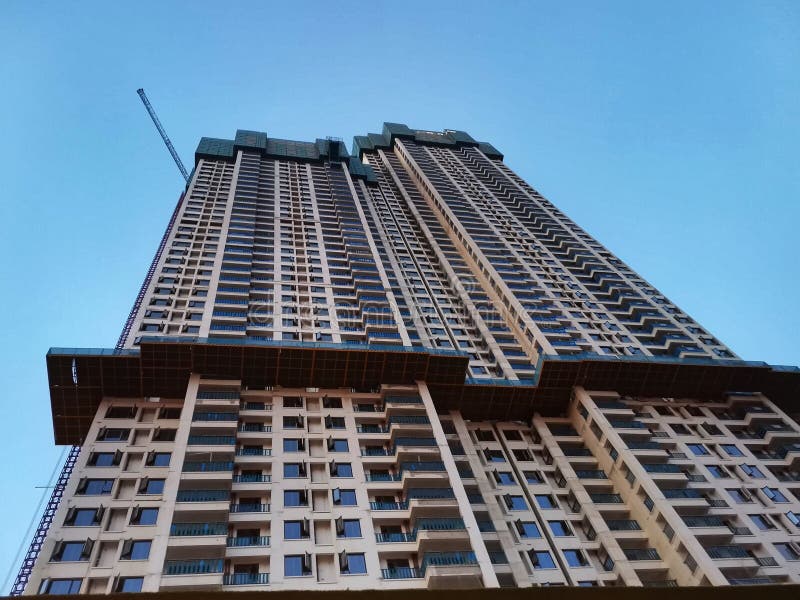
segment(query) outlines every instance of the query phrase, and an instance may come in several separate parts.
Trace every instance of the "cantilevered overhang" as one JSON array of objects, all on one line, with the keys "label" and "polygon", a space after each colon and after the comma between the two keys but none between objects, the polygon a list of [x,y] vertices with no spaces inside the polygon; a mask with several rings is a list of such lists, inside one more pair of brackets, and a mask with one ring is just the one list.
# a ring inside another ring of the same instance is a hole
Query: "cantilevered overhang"
[{"label": "cantilevered overhang", "polygon": [[573,387],[579,385],[590,390],[611,390],[629,396],[691,398],[719,401],[730,392],[762,392],[783,408],[793,410],[800,395],[800,368],[772,366],[765,363],[733,360],[639,358],[629,359],[595,356],[543,356],[537,365],[534,384],[496,380],[467,379],[468,355],[453,351],[390,346],[292,342],[240,342],[236,340],[195,338],[143,338],[139,350],[53,348],[46,354],[56,444],[81,444],[103,397],[154,397],[183,399],[190,374],[195,373],[210,378],[236,380],[253,389],[277,386],[372,389],[384,384],[410,384],[422,380],[428,384],[438,411],[459,410],[466,419],[529,420],[534,414],[559,415],[567,409]]},{"label": "cantilevered overhang", "polygon": [[243,386],[262,389],[269,386],[373,389],[385,384],[402,384],[422,380],[439,381],[449,385],[462,384],[469,357],[462,353],[445,350],[412,349],[399,346],[329,344],[325,343],[279,342],[240,343],[236,340],[196,338],[146,338],[141,339],[140,350],[53,348],[47,353],[47,365],[56,444],[81,444],[103,397],[154,397],[184,399],[190,374],[197,373],[209,378],[239,380]]}]

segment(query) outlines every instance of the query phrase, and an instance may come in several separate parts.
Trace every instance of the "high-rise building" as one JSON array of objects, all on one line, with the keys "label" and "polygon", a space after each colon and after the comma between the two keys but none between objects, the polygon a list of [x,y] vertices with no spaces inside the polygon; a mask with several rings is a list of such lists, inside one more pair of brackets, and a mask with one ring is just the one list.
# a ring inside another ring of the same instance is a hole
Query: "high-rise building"
[{"label": "high-rise building", "polygon": [[308,143],[274,139],[255,131],[238,131],[234,140],[201,139],[190,181],[174,212],[116,349],[50,349],[47,360],[56,443],[76,446],[60,504],[48,512],[16,592],[51,593],[220,589],[272,590],[469,587],[718,585],[800,581],[800,427],[797,423],[800,370],[744,361],[511,171],[498,150],[459,131],[430,132],[387,123],[382,133],[356,137],[352,156],[336,138]]}]

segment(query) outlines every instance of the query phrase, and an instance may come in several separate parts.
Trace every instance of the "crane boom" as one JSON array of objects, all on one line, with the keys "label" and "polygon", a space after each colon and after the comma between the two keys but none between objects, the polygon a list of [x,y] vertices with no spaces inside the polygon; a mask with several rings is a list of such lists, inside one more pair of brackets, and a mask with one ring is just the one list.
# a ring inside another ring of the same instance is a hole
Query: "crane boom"
[{"label": "crane boom", "polygon": [[154,110],[145,93],[143,88],[139,88],[137,92],[157,129],[186,182],[190,179],[189,174],[186,169],[167,134],[160,122]]}]

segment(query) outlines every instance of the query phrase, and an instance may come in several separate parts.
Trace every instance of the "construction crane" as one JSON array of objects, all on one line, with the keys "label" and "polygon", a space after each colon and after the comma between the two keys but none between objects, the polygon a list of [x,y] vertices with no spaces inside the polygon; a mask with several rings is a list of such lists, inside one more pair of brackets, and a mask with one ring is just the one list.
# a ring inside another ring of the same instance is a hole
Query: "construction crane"
[{"label": "construction crane", "polygon": [[168,136],[160,122],[154,110],[145,93],[143,88],[139,88],[137,92],[141,99],[151,118],[174,160],[184,179],[188,183],[190,176],[181,160]]}]

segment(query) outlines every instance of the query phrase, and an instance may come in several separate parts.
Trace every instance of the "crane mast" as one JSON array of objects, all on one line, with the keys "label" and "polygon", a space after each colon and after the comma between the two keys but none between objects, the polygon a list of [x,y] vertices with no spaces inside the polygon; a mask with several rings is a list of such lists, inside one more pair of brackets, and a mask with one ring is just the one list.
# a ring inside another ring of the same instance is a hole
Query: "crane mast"
[{"label": "crane mast", "polygon": [[175,149],[171,141],[159,120],[154,110],[145,93],[143,88],[139,88],[137,92],[164,142],[182,175],[185,181],[188,183],[190,176]]}]

